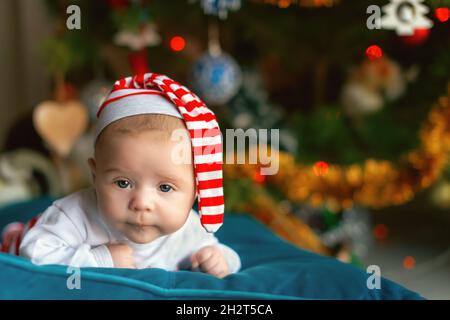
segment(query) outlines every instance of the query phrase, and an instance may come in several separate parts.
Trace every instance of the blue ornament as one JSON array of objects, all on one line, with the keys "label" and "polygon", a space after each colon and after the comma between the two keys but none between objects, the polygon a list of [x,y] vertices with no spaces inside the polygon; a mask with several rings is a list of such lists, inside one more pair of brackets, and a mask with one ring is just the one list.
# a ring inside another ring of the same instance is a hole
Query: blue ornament
[{"label": "blue ornament", "polygon": [[208,104],[218,105],[227,103],[232,98],[236,95],[240,87],[242,80],[242,76],[241,71],[238,65],[232,57],[226,54],[222,53],[218,55],[211,55],[210,53],[206,53],[196,62],[194,64],[191,74],[191,83],[194,90],[197,94],[201,98]]},{"label": "blue ornament", "polygon": [[239,0],[201,0],[201,6],[202,6],[205,13],[211,15],[215,15],[219,17],[221,19],[226,19],[229,11],[234,11],[239,10],[241,5],[241,1]]}]

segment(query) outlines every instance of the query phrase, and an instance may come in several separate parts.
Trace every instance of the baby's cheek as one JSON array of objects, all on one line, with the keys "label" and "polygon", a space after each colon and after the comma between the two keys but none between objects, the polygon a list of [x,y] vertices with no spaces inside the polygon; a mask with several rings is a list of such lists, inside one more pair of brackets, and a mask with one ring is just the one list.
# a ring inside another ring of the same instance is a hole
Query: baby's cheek
[{"label": "baby's cheek", "polygon": [[119,194],[113,190],[108,190],[102,189],[98,194],[98,203],[104,215],[108,218],[112,219],[116,219],[121,218],[122,213],[127,212],[122,208],[126,205],[125,200],[122,195]]},{"label": "baby's cheek", "polygon": [[184,225],[184,221],[183,221],[178,217],[171,219],[171,221],[168,221],[166,225],[167,227],[167,233],[172,233],[178,230]]},{"label": "baby's cheek", "polygon": [[165,233],[168,234],[172,233],[180,229],[185,223],[187,219],[188,215],[183,212],[179,209],[177,210],[179,211],[175,211],[176,213],[166,217],[165,220],[165,228],[163,228]]}]

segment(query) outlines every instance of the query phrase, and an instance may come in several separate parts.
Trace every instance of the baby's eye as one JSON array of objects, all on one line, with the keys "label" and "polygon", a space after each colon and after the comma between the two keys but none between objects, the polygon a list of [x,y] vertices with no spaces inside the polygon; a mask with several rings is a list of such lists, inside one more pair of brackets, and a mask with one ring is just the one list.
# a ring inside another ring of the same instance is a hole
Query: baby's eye
[{"label": "baby's eye", "polygon": [[130,182],[126,180],[118,180],[114,182],[118,187],[124,189],[129,187],[130,186]]},{"label": "baby's eye", "polygon": [[162,192],[168,192],[173,189],[170,185],[166,184],[161,184],[160,187],[159,187]]}]

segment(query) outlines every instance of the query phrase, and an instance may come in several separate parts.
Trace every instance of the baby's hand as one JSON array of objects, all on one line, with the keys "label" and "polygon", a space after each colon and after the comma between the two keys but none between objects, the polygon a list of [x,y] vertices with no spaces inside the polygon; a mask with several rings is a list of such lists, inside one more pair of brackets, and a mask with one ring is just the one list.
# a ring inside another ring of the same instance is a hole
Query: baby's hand
[{"label": "baby's hand", "polygon": [[208,273],[217,277],[222,278],[226,276],[230,273],[228,265],[224,255],[222,251],[219,247],[215,246],[207,246],[202,248],[190,257],[192,270],[197,270],[199,267],[201,271]]},{"label": "baby's hand", "polygon": [[110,244],[107,246],[113,259],[114,267],[121,268],[136,268],[134,259],[133,255],[133,251],[128,245],[122,244]]}]

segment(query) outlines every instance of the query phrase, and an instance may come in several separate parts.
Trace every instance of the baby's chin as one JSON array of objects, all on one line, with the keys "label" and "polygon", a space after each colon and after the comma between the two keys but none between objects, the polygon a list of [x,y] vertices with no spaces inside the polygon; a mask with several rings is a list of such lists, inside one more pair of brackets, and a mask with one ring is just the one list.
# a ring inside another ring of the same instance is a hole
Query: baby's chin
[{"label": "baby's chin", "polygon": [[130,225],[126,224],[121,231],[124,236],[129,240],[135,243],[140,244],[146,244],[151,242],[155,240],[163,235],[159,228],[152,226],[141,226]]}]

